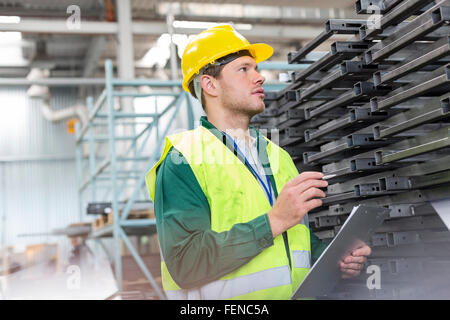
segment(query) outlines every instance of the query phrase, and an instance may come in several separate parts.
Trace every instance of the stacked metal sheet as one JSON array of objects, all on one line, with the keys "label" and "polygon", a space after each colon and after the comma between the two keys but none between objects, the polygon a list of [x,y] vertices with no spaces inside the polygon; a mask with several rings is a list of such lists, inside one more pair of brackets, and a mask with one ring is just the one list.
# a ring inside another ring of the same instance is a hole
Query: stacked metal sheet
[{"label": "stacked metal sheet", "polygon": [[[323,241],[330,242],[356,204],[366,204],[391,208],[390,217],[368,242],[373,250],[367,265],[376,265],[381,272],[379,285],[370,285],[373,274],[365,271],[356,279],[343,280],[328,297],[335,298],[362,299],[381,298],[385,299],[406,298],[450,298],[450,234],[432,205],[433,201],[450,197],[450,0],[358,0],[355,7],[362,20],[331,20],[326,23],[324,32],[300,50],[289,54],[288,63],[310,64],[308,68],[299,72],[290,72],[291,82],[283,91],[266,93],[266,110],[252,119],[252,125],[261,129],[278,130],[280,145],[291,154],[300,172],[314,170],[335,176],[330,179],[323,207],[309,214],[311,228]],[[313,63],[309,57],[313,50],[336,34],[349,34],[349,40],[333,42],[329,52]]]}]

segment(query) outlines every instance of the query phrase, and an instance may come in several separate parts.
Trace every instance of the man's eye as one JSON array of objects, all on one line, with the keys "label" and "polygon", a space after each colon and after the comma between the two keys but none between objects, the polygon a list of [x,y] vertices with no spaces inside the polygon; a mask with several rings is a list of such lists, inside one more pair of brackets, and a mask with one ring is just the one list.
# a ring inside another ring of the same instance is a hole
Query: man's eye
[{"label": "man's eye", "polygon": [[245,71],[243,72],[247,71],[247,67],[242,67],[238,70],[241,71]]}]

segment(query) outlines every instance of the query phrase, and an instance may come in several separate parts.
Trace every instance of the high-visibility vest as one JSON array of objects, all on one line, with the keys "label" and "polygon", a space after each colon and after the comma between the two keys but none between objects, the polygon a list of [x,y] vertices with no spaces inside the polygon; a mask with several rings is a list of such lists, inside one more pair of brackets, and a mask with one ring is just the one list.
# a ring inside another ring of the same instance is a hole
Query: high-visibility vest
[{"label": "high-visibility vest", "polygon": [[[209,204],[211,212],[211,230],[218,232],[230,230],[233,225],[247,222],[271,210],[271,206],[265,193],[258,182],[247,167],[229,150],[227,146],[206,128],[199,126],[198,128],[166,137],[165,146],[161,158],[147,174],[146,181],[150,195],[154,202],[156,170],[165,158],[172,146],[180,152],[190,166]],[[308,227],[301,223],[287,230],[287,235],[290,259],[282,235],[277,236],[273,241],[273,245],[265,249],[246,264],[218,279],[195,289],[183,289],[178,286],[170,275],[163,258],[161,264],[163,288],[169,299],[289,299],[310,269],[310,236]],[[298,175],[298,171],[288,153],[264,137],[268,142],[266,148],[277,190],[281,191],[286,182]],[[182,159],[171,159],[175,161]]]}]

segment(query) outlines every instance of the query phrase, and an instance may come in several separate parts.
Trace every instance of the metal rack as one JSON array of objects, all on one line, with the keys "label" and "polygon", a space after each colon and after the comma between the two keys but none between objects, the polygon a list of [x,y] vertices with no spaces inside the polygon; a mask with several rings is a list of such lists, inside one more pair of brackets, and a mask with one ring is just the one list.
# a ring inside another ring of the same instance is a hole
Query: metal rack
[{"label": "metal rack", "polygon": [[368,241],[372,251],[368,264],[376,264],[382,268],[382,290],[369,290],[366,285],[367,274],[362,273],[358,278],[342,281],[328,297],[347,299],[427,298],[450,294],[450,283],[437,275],[447,275],[450,264],[450,234],[429,202],[450,197],[450,118],[449,109],[450,76],[449,72],[450,0],[379,0],[373,1],[357,0],[354,6],[359,14],[380,14],[378,21],[344,19],[338,27],[333,20],[324,24],[325,31],[304,48],[287,56],[290,63],[305,63],[304,57],[334,34],[344,32],[351,35],[347,41],[334,43],[326,54],[303,70],[291,72],[291,84],[283,90],[267,94],[265,115],[252,118],[252,126],[279,131],[279,145],[290,153],[299,171],[315,170],[334,175],[330,180],[322,207],[310,212],[310,226],[313,232],[327,244],[337,233],[354,206],[358,204],[387,207],[391,209],[390,216]]},{"label": "metal rack", "polygon": [[[104,237],[112,237],[114,245],[113,258],[115,269],[115,274],[119,289],[122,290],[121,239],[123,241],[158,297],[163,300],[165,297],[146,265],[129,239],[129,235],[144,234],[151,234],[156,232],[155,219],[128,219],[129,214],[145,185],[145,174],[157,160],[167,134],[184,103],[186,104],[189,130],[194,127],[192,103],[188,94],[180,89],[181,81],[129,80],[114,79],[112,62],[109,60],[105,62],[106,87],[96,101],[91,98],[86,99],[89,112],[89,123],[81,129],[78,125],[76,134],[77,150],[76,156],[79,186],[80,214],[82,215],[84,194],[90,186],[91,192],[91,202],[99,201],[99,190],[106,188],[106,197],[111,201],[113,217],[113,223],[92,232],[90,237],[101,244]],[[167,96],[172,98],[162,111],[158,112],[156,104],[154,113],[137,113],[115,107],[115,97],[126,98],[156,97]],[[158,88],[178,88],[178,91],[165,91],[146,93],[141,93],[131,89],[141,86],[148,86],[153,89]],[[96,155],[96,148],[103,143],[108,143],[109,149],[100,162]],[[83,145],[88,144],[89,154],[87,161],[88,167],[87,174],[83,175],[83,165],[85,161],[83,153]],[[126,181],[134,180],[135,184],[131,188],[131,196],[119,206],[119,202],[124,198],[124,191],[130,188]],[[124,141],[129,141],[130,145],[124,153],[116,149]],[[161,118],[173,111],[167,125],[163,126],[159,123]],[[127,136],[116,134],[116,128],[129,127]],[[153,135],[156,140],[156,144],[152,146],[147,143]],[[151,155],[143,155],[145,150],[154,147]],[[106,133],[101,135],[97,133],[102,128],[106,128]],[[143,130],[136,132],[139,125],[143,126]],[[106,185],[101,184],[106,181]]]}]

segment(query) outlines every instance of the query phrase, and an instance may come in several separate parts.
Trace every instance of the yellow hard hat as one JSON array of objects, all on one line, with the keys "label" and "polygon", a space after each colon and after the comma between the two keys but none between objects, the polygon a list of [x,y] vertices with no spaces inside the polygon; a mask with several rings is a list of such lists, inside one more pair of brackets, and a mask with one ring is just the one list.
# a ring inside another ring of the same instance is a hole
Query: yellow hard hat
[{"label": "yellow hard hat", "polygon": [[248,50],[257,63],[265,60],[271,57],[273,53],[273,48],[267,44],[261,43],[251,44],[239,33],[230,25],[222,25],[213,27],[198,34],[189,42],[184,51],[182,58],[183,86],[184,90],[190,93],[188,85],[195,75],[199,73],[202,68],[208,64],[213,64],[216,60],[236,52],[243,50]]}]

